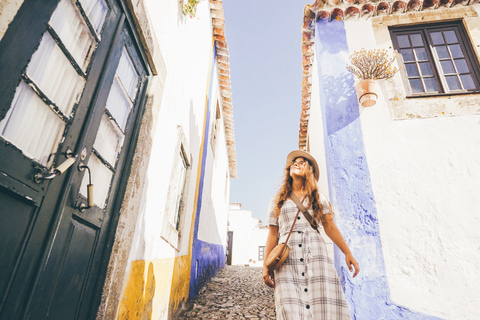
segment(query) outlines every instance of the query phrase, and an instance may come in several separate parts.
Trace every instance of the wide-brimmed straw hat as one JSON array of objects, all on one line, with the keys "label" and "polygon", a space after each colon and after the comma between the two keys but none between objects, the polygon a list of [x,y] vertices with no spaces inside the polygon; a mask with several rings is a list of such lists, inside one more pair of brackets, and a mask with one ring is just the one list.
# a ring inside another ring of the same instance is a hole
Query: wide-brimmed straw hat
[{"label": "wide-brimmed straw hat", "polygon": [[319,177],[319,168],[317,163],[314,157],[307,152],[300,150],[294,150],[288,154],[286,162],[287,165],[293,162],[296,158],[301,157],[306,159],[310,162],[313,167],[314,171],[314,176],[317,181],[318,181]]}]

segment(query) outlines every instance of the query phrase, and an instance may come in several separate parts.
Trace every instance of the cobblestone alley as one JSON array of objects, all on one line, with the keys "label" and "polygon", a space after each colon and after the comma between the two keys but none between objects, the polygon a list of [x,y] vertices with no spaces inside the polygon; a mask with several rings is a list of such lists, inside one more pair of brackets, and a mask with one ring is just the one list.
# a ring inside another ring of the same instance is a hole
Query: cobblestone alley
[{"label": "cobblestone alley", "polygon": [[226,267],[219,271],[191,302],[187,307],[180,315],[179,319],[184,320],[193,319],[275,319],[274,294],[273,289],[267,287],[262,280],[262,269],[242,266],[224,266]]}]

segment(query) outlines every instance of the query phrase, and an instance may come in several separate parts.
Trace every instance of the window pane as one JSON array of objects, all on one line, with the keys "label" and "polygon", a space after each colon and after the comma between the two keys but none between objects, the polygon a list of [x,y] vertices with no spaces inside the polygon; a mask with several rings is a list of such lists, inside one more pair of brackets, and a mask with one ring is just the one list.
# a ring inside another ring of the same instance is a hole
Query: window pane
[{"label": "window pane", "polygon": [[450,52],[453,58],[459,58],[464,57],[464,55],[460,46],[461,45],[456,44],[454,45],[449,45]]},{"label": "window pane", "polygon": [[441,59],[446,59],[450,58],[448,51],[446,46],[436,46],[435,49],[440,60]]},{"label": "window pane", "polygon": [[422,76],[429,76],[433,75],[431,67],[429,62],[422,62],[424,63],[419,63],[419,65]]},{"label": "window pane", "polygon": [[407,74],[408,77],[418,77],[419,75],[416,64],[415,63],[411,63],[409,64],[405,64],[405,67]]},{"label": "window pane", "polygon": [[468,90],[469,89],[475,89],[475,85],[473,80],[471,76],[471,75],[466,74],[468,75],[460,75],[460,77],[463,87]]},{"label": "window pane", "polygon": [[122,84],[130,98],[133,100],[135,96],[138,82],[138,75],[130,58],[125,48],[123,48],[122,55],[116,72],[120,79]]},{"label": "window pane", "polygon": [[459,90],[461,89],[460,84],[457,78],[457,76],[446,76],[445,78],[447,82],[450,91],[451,90]]},{"label": "window pane", "polygon": [[108,7],[105,0],[80,0],[83,9],[87,15],[92,25],[99,34],[100,34],[106,15],[108,11]]},{"label": "window pane", "polygon": [[33,54],[32,59],[27,68],[27,74],[46,95],[50,99],[69,117],[74,105],[80,97],[85,81],[81,76],[79,76],[71,64],[48,32],[46,32],[43,37],[37,51]]},{"label": "window pane", "polygon": [[445,61],[441,61],[441,64],[444,74],[450,74],[455,73],[454,66],[453,68],[453,63],[449,60],[443,60]]},{"label": "window pane", "polygon": [[428,60],[427,54],[425,48],[415,48],[414,51],[415,51],[415,55],[417,59],[417,61],[421,60],[426,61],[424,60]]},{"label": "window pane", "polygon": [[432,39],[434,45],[444,44],[444,40],[441,32],[431,32],[430,35]]},{"label": "window pane", "polygon": [[101,122],[100,127],[95,140],[94,147],[97,152],[114,167],[116,163],[118,153],[120,152],[123,144],[123,135],[121,131],[110,121],[106,115],[103,115]]},{"label": "window pane", "polygon": [[109,95],[107,99],[106,107],[115,119],[118,124],[122,130],[125,130],[125,126],[127,121],[130,109],[130,104],[122,90],[117,80],[118,79],[114,79]]},{"label": "window pane", "polygon": [[457,37],[454,31],[453,30],[451,31],[444,31],[443,33],[447,43],[457,43],[459,42]]},{"label": "window pane", "polygon": [[454,60],[455,66],[457,70],[458,73],[469,73],[470,71],[467,64],[465,59],[456,59],[458,60]]},{"label": "window pane", "polygon": [[404,62],[415,61],[413,53],[411,49],[402,49],[401,52]]},{"label": "window pane", "polygon": [[[94,202],[98,207],[103,208],[105,207],[106,201],[109,193],[110,185],[113,175],[112,171],[107,168],[100,160],[96,155],[92,153],[90,157],[88,162],[88,166],[91,171],[92,184],[94,185]],[[86,197],[87,193],[87,185],[89,184],[89,180],[88,171],[85,170],[84,176],[82,182],[80,189],[81,194]]]},{"label": "window pane", "polygon": [[412,46],[422,46],[424,45],[422,37],[420,34],[411,34],[410,37],[412,44]]},{"label": "window pane", "polygon": [[55,11],[49,23],[59,36],[62,42],[81,68],[85,71],[88,66],[90,59],[96,43],[94,38],[90,32],[78,10],[72,3],[70,0],[62,0]]},{"label": "window pane", "polygon": [[410,43],[409,40],[408,35],[397,35],[397,38],[399,45],[400,48],[410,47]]},{"label": "window pane", "polygon": [[434,78],[423,78],[426,90],[426,92],[438,92],[438,91],[435,80]]},{"label": "window pane", "polygon": [[412,93],[419,93],[424,92],[424,90],[420,79],[409,79],[409,82],[411,87]]},{"label": "window pane", "polygon": [[49,167],[53,159],[50,155],[55,154],[63,134],[65,128],[65,124],[33,91],[27,84],[22,81],[16,90],[12,104],[4,119],[0,123],[0,134],[7,140],[11,142],[28,156],[35,159],[41,164]]}]

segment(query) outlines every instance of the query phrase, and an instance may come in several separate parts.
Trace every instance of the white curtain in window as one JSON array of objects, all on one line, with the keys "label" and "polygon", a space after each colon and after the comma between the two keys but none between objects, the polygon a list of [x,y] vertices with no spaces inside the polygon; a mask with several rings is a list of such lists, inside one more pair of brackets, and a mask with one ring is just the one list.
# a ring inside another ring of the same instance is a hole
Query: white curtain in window
[{"label": "white curtain in window", "polygon": [[123,92],[117,80],[118,79],[114,79],[107,101],[106,106],[122,130],[125,130],[126,121],[127,121],[130,110],[131,104],[127,99],[128,99]]},{"label": "white curtain in window", "polygon": [[137,88],[138,80],[138,74],[133,64],[125,47],[122,49],[122,54],[117,71],[117,74],[120,79],[122,84],[125,89],[131,100],[134,100]]},{"label": "white curtain in window", "polygon": [[102,119],[98,133],[94,145],[95,150],[97,150],[103,158],[109,162],[112,167],[115,167],[117,156],[120,151],[123,144],[123,135],[116,125],[104,115]]},{"label": "white curtain in window", "polygon": [[80,0],[82,7],[90,20],[90,22],[97,32],[100,33],[108,10],[108,6],[104,0]]},{"label": "white curtain in window", "polygon": [[27,74],[35,83],[47,96],[51,100],[69,117],[74,105],[80,97],[85,81],[81,76],[79,76],[71,64],[48,32],[45,32],[38,49],[34,54],[31,61],[28,66],[27,70]]},{"label": "white curtain in window", "polygon": [[27,84],[22,81],[17,88],[11,107],[6,116],[0,123],[0,133],[4,138],[12,143],[23,151],[25,155],[35,159],[40,163],[49,167],[53,159],[50,155],[55,153],[57,149],[65,128],[65,123],[39,98]]},{"label": "white curtain in window", "polygon": [[[94,203],[99,207],[104,209],[106,202],[111,182],[113,175],[112,171],[107,168],[99,159],[96,155],[92,153],[89,159],[88,166],[91,171],[92,183],[94,186]],[[87,185],[89,182],[88,171],[85,171],[80,191],[81,194],[86,197],[87,193]]]},{"label": "white curtain in window", "polygon": [[71,0],[62,0],[55,11],[49,23],[59,36],[62,42],[81,68],[85,71],[88,65],[96,43],[77,7],[73,4]]}]

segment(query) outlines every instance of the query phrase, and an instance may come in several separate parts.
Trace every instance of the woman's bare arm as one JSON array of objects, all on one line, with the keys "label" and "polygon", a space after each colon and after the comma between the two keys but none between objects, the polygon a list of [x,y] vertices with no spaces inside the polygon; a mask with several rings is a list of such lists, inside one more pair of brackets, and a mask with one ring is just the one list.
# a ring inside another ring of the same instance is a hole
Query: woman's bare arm
[{"label": "woman's bare arm", "polygon": [[331,214],[325,214],[325,221],[322,221],[323,227],[327,235],[337,246],[345,255],[346,262],[348,267],[351,272],[353,271],[352,264],[355,269],[353,276],[354,277],[359,273],[359,269],[358,262],[354,258],[340,231],[335,224],[333,218]]},{"label": "woman's bare arm", "polygon": [[278,243],[278,226],[269,225],[269,231],[265,248],[264,262],[263,271],[263,279],[266,285],[273,288],[275,286],[274,279],[274,275],[273,271],[268,271],[268,270],[265,264],[265,260],[273,249]]}]

